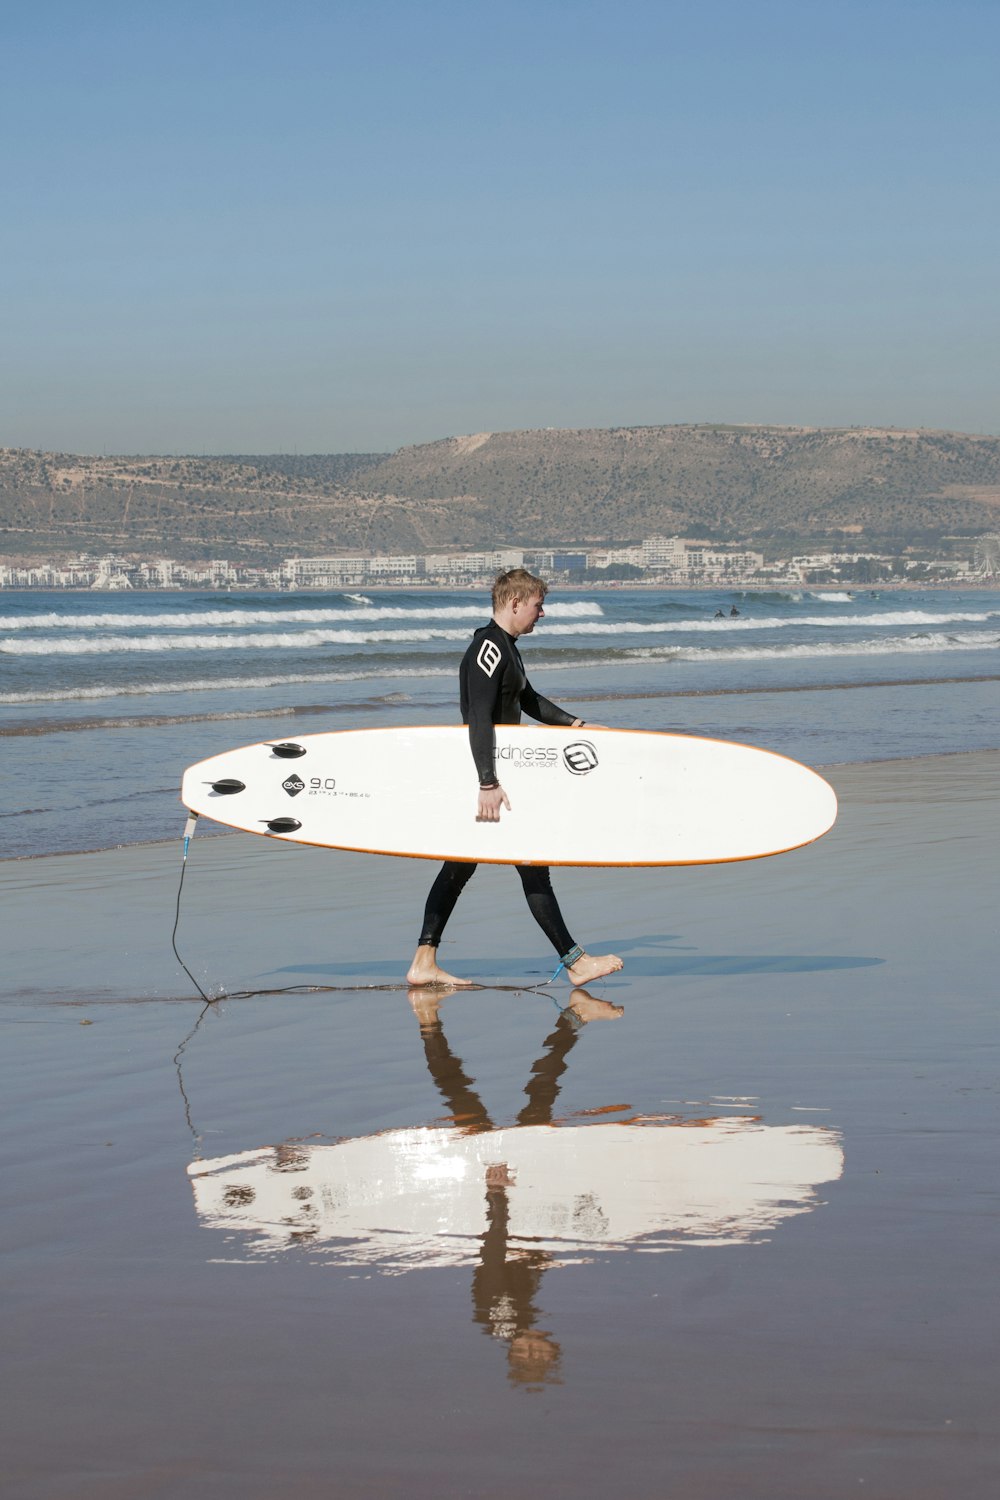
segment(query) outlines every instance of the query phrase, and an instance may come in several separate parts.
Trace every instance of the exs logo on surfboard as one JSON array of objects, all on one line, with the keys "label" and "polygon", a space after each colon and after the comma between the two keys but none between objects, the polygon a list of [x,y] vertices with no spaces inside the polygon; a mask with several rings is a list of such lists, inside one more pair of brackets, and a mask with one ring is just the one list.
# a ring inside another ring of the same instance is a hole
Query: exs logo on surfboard
[{"label": "exs logo on surfboard", "polygon": [[297,795],[304,789],[305,785],[304,781],[295,772],[283,781],[282,787],[291,798]]},{"label": "exs logo on surfboard", "polygon": [[583,741],[577,741],[563,748],[563,761],[569,771],[575,775],[583,775],[587,774],[596,768],[599,762],[595,747],[591,742]]}]

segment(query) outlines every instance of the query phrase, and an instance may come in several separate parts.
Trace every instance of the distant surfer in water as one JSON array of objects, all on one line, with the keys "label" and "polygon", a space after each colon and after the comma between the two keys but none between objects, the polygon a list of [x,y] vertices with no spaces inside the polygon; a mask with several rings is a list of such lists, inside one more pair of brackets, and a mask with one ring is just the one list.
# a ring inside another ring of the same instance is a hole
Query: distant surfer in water
[{"label": "distant surfer in water", "polygon": [[[520,567],[498,575],[492,591],[493,617],[488,625],[477,630],[460,666],[461,717],[469,726],[470,748],[479,779],[477,821],[499,822],[502,807],[510,811],[510,802],[495,773],[495,724],[519,724],[522,710],[543,724],[580,728],[584,723],[536,693],[528,681],[516,642],[520,636],[531,632],[542,615],[547,584]],[[531,913],[555,949],[570,982],[578,987],[624,967],[616,955],[591,955],[575,942],[568,930],[553,891],[548,866],[518,865],[517,869]],[[437,952],[445,926],[465,885],[476,871],[475,862],[448,861],[443,865],[428,895],[419,944],[406,978],[410,984],[467,984],[438,967]]]}]

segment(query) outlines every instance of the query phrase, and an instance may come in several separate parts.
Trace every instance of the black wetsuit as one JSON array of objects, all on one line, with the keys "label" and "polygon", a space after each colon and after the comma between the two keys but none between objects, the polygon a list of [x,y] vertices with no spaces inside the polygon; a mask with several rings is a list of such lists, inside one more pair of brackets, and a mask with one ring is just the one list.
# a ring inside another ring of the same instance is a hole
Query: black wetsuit
[{"label": "black wetsuit", "polygon": [[460,667],[460,702],[463,721],[469,725],[470,744],[481,785],[493,785],[497,780],[494,764],[494,724],[515,725],[520,723],[522,710],[540,723],[570,727],[576,718],[535,692],[528,681],[516,641],[493,620],[488,625],[476,631]]},{"label": "black wetsuit", "polygon": [[[460,667],[460,697],[463,720],[468,724],[471,750],[481,786],[496,785],[494,725],[520,723],[522,710],[543,724],[571,726],[576,718],[535,692],[528,681],[515,639],[494,621],[476,631]],[[548,866],[517,866],[531,913],[562,958],[575,948],[552,889]],[[432,887],[426,905],[420,945],[438,946],[445,926],[465,885],[476,870],[475,863],[446,861]]]}]

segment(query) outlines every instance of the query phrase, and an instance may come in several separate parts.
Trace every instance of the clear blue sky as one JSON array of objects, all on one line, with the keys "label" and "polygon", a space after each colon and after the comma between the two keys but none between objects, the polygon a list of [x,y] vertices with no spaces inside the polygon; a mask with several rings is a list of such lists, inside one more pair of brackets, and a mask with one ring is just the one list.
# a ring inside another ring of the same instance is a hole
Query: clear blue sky
[{"label": "clear blue sky", "polygon": [[0,8],[3,215],[0,227],[0,444],[93,452],[238,452],[380,450],[471,431],[709,421],[916,426],[1000,432],[1000,204],[998,198],[1000,0],[244,0],[10,0]]}]

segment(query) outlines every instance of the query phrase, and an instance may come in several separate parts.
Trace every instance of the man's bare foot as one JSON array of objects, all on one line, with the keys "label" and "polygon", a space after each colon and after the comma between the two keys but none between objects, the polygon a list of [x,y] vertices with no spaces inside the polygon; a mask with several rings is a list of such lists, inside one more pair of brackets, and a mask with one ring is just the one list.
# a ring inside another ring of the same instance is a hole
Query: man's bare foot
[{"label": "man's bare foot", "polygon": [[413,986],[438,985],[456,987],[474,987],[474,981],[460,978],[452,975],[440,968],[437,963],[437,948],[429,945],[420,945],[417,950],[406,976],[407,983]]},{"label": "man's bare foot", "polygon": [[588,983],[623,969],[623,960],[614,954],[600,955],[585,953],[571,966],[566,969],[567,976],[575,987],[583,987]]},{"label": "man's bare foot", "polygon": [[592,996],[585,989],[574,989],[566,1008],[572,1011],[583,1023],[595,1020],[608,1020],[620,1018],[624,1013],[624,1007]]}]

